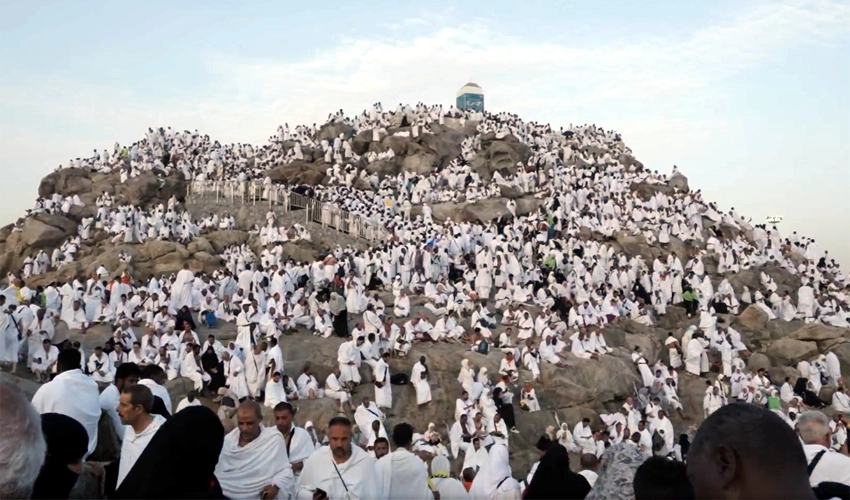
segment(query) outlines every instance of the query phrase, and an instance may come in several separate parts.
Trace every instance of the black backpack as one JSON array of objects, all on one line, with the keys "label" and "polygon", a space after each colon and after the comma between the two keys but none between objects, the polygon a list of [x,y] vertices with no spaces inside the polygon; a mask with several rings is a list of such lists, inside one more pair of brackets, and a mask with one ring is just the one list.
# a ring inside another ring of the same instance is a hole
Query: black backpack
[{"label": "black backpack", "polygon": [[[813,490],[814,494],[820,500],[827,500],[837,498],[844,500],[850,500],[850,487],[841,483],[825,481],[818,484]],[[808,466],[807,470],[809,478],[823,456],[829,450],[823,450],[816,455]]]}]

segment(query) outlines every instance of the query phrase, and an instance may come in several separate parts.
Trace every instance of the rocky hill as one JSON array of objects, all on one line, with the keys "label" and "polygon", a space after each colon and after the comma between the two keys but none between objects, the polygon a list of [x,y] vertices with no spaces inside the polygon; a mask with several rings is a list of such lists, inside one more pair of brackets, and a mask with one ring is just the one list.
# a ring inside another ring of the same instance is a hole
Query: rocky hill
[{"label": "rocky hill", "polygon": [[[87,168],[68,168],[50,174],[39,184],[39,197],[79,195],[85,206],[75,206],[65,215],[41,213],[28,216],[0,230],[0,276],[20,271],[24,257],[54,249],[76,234],[81,220],[95,215],[95,200],[103,191],[111,194],[118,204],[125,203],[147,208],[167,203],[173,196],[197,219],[212,212],[237,214],[237,229],[209,231],[187,243],[155,240],[140,244],[113,244],[105,231],[97,231],[82,246],[75,262],[25,280],[30,287],[90,276],[102,264],[114,277],[126,271],[139,282],[178,271],[185,261],[194,272],[211,272],[221,266],[220,253],[229,246],[247,243],[258,253],[261,248],[257,235],[248,231],[255,224],[263,224],[267,205],[248,206],[187,197],[187,181],[178,170],[164,176],[148,171],[121,184],[117,172],[106,174]],[[347,122],[326,123],[301,150],[302,159],[272,162],[256,179],[268,176],[274,183],[295,186],[327,186],[331,181],[324,152],[316,143],[343,135],[358,157],[349,164],[382,180],[405,172],[425,176],[441,171],[462,155],[464,144],[474,143],[475,157],[467,164],[488,185],[497,173],[505,178],[522,171],[536,151],[515,135],[481,132],[478,120],[447,117],[442,124],[431,123],[429,133],[415,137],[407,114],[393,114],[382,139],[374,142],[372,130],[358,130]],[[518,411],[519,435],[510,437],[516,473],[522,473],[536,457],[532,446],[548,425],[555,425],[553,411],[573,426],[581,417],[591,417],[594,427],[600,427],[599,414],[614,412],[643,384],[629,356],[637,345],[651,366],[658,360],[670,363],[663,343],[670,331],[680,340],[688,327],[699,324],[699,318],[689,319],[684,309],[672,305],[653,327],[622,319],[606,326],[601,333],[614,352],[598,361],[581,360],[568,353],[568,369],[543,364],[542,385],[536,388],[545,411],[531,414]],[[800,321],[771,320],[758,307],[750,306],[736,316],[718,315],[723,322],[737,329],[752,355],[747,362],[748,368],[767,368],[774,382],[798,375],[796,364],[832,350],[839,358],[845,383],[850,383],[850,329]],[[431,367],[433,402],[417,409],[413,387],[393,387],[394,406],[389,421],[408,420],[421,430],[431,421],[441,429],[451,425],[455,402],[461,392],[456,378],[464,357],[496,374],[502,355],[495,351],[484,357],[452,344],[416,345],[408,359],[392,359],[391,370],[409,374],[414,362],[423,354]],[[683,262],[699,254],[715,288],[727,278],[739,298],[745,287],[752,291],[762,289],[761,272],[772,278],[781,296],[787,291],[795,301],[801,278],[775,262],[730,273],[718,273],[720,255],[708,250],[704,241],[684,241],[672,235],[668,244],[649,243],[644,235],[622,230],[609,236],[582,226],[575,233],[580,241],[604,243],[617,254],[642,257],[647,264],[675,252]],[[517,216],[532,214],[544,207],[551,188],[531,193],[500,184],[498,196],[468,202],[462,197],[455,201],[430,204],[434,222],[487,222],[510,216],[509,200],[515,202]],[[601,155],[635,173],[645,170],[620,140],[607,148],[579,143],[565,135],[549,139],[557,161],[578,171],[595,169]],[[335,366],[339,340],[317,338],[302,330],[282,340],[287,374],[295,378],[308,360],[322,381]],[[336,245],[368,246],[368,242],[338,233],[278,207],[280,221],[306,223],[314,241],[285,244],[285,255],[300,261],[315,261]],[[672,415],[678,433],[701,421],[706,379],[680,374],[679,395],[693,421],[685,422]],[[635,180],[626,189],[643,201],[660,192],[670,195],[690,191],[686,177],[678,174],[661,183]],[[299,421],[312,420],[320,429],[335,412],[333,401],[299,401]],[[714,230],[721,242],[731,242],[740,236],[753,242],[753,232],[703,217],[703,228]],[[74,336],[89,347],[102,343],[108,333],[95,330],[94,335]],[[211,330],[222,342],[236,337],[232,324]],[[184,379],[171,382],[175,404],[189,388]],[[296,147],[294,139],[275,142],[276,150],[288,154]],[[361,192],[376,191],[362,176],[353,185]],[[429,314],[421,297],[414,298],[414,313]],[[791,252],[787,258],[806,266],[806,258]],[[369,384],[359,387],[356,397],[373,393]],[[131,265],[119,261],[119,251],[133,256]],[[411,208],[412,218],[424,213],[422,204]],[[826,387],[820,395],[829,402],[832,388]],[[382,159],[368,161],[369,153],[384,154]],[[382,293],[385,303],[391,304],[391,294]],[[536,314],[536,305],[525,308]],[[460,324],[470,327],[468,317]],[[360,319],[351,316],[351,326]],[[256,156],[249,164],[260,164]]]}]

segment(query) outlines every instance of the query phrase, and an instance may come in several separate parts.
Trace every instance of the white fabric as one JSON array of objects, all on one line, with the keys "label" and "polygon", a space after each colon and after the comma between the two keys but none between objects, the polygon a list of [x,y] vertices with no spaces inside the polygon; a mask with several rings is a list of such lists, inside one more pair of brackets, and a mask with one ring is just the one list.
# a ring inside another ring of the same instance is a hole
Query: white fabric
[{"label": "white fabric", "polygon": [[[812,472],[809,478],[811,486],[816,486],[824,481],[837,482],[845,485],[850,486],[850,458],[837,452],[829,450],[823,456]],[[810,463],[819,452],[828,449],[819,445],[804,445],[803,446],[806,455],[807,463]]]},{"label": "white fabric", "polygon": [[89,444],[85,459],[96,449],[98,433],[98,425],[101,415],[101,410],[98,387],[95,381],[83,374],[81,370],[69,370],[59,374],[50,382],[40,387],[32,399],[32,405],[40,414],[49,413],[60,413],[75,419],[83,425],[89,437]]},{"label": "white fabric", "polygon": [[324,446],[311,455],[305,462],[300,476],[297,481],[295,498],[299,500],[312,500],[315,489],[321,489],[327,493],[329,499],[343,499],[362,500],[379,498],[381,488],[374,458],[357,446],[352,446],[352,454],[345,463],[339,464],[335,462],[330,447]]},{"label": "white fabric", "polygon": [[507,447],[496,443],[489,451],[487,464],[480,469],[469,491],[471,499],[480,500],[503,499],[521,499],[519,483],[512,478]]},{"label": "white fabric", "polygon": [[428,473],[426,464],[417,456],[402,447],[378,460],[376,467],[382,489],[379,498],[396,499],[403,499],[414,498],[427,500],[434,497],[428,485]]},{"label": "white fabric", "polygon": [[294,478],[282,435],[274,429],[261,427],[260,435],[253,441],[243,447],[239,447],[240,429],[235,429],[226,435],[215,473],[224,494],[227,498],[259,498],[261,489],[272,484],[280,489],[276,498],[286,499],[291,496]]},{"label": "white fabric", "polygon": [[166,422],[165,418],[159,415],[152,415],[152,420],[148,427],[138,434],[136,434],[132,426],[125,426],[123,433],[124,437],[121,449],[116,488],[122,483],[153,437],[162,425]]}]

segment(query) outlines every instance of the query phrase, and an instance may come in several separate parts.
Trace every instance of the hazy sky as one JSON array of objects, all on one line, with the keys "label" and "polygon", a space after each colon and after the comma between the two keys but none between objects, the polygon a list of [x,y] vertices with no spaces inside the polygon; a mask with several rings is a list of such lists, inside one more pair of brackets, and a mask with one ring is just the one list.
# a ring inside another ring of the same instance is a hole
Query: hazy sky
[{"label": "hazy sky", "polygon": [[141,138],[147,127],[162,126],[198,130],[224,142],[264,142],[280,124],[319,123],[333,110],[359,112],[376,100],[392,107],[399,102],[453,103],[455,91],[469,79],[483,86],[488,110],[504,110],[557,126],[591,122],[618,131],[647,167],[668,173],[674,163],[689,177],[690,185],[727,210],[731,205],[760,223],[767,215],[784,215],[781,230],[812,236],[846,267],[850,261],[850,1],[791,1],[609,2],[535,1],[326,2],[74,1],[49,2],[3,0],[0,9],[0,224],[12,222],[33,204],[39,179],[69,159]]}]

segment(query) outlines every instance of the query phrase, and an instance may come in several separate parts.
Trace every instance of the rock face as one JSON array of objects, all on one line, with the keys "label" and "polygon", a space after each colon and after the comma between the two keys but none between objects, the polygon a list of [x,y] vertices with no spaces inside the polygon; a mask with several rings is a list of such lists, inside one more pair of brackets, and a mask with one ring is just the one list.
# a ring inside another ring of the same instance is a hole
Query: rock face
[{"label": "rock face", "polygon": [[322,163],[309,163],[302,161],[294,161],[292,163],[278,166],[268,170],[265,174],[275,183],[298,184],[311,185],[313,186],[322,184],[326,176],[326,171],[329,165]]},{"label": "rock face", "polygon": [[487,181],[491,180],[494,173],[499,172],[503,177],[516,173],[517,164],[526,162],[531,153],[528,147],[513,136],[508,136],[503,139],[488,138],[491,134],[485,134],[482,138],[482,151],[478,153],[472,163],[473,169],[478,173],[482,180]]},{"label": "rock face", "polygon": [[817,344],[813,342],[806,342],[789,338],[785,338],[774,342],[768,349],[766,354],[772,361],[774,365],[795,365],[800,361],[810,359],[818,353]]},{"label": "rock face", "polygon": [[675,172],[669,179],[667,184],[671,187],[684,192],[689,192],[688,178],[685,176],[679,172]]},{"label": "rock face", "polygon": [[77,225],[69,219],[58,215],[46,214],[38,214],[25,220],[22,230],[22,243],[27,247],[40,250],[58,246],[65,240],[72,235],[76,233]]},{"label": "rock face", "polygon": [[768,317],[766,313],[758,307],[750,305],[735,320],[735,324],[748,330],[755,331],[766,329],[768,321]]}]

